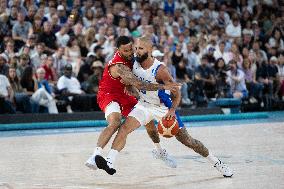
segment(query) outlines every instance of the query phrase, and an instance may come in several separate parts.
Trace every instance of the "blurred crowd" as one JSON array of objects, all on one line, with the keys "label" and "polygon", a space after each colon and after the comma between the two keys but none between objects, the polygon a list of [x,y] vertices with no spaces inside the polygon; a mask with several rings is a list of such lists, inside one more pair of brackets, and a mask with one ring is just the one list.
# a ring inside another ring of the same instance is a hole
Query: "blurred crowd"
[{"label": "blurred crowd", "polygon": [[[33,0],[0,0],[0,113],[15,113],[19,111],[26,113],[48,112],[53,113],[64,111],[71,113],[75,110],[82,111],[98,110],[96,95],[104,66],[112,57],[115,51],[115,39],[119,36],[124,35],[136,38],[142,36],[149,36],[152,40],[154,47],[152,56],[164,62],[175,80],[182,83],[182,96],[181,105],[188,106],[205,104],[217,98],[237,98],[264,106],[267,101],[284,100],[284,2],[275,0],[136,0]],[[60,106],[64,105],[63,111]]]}]

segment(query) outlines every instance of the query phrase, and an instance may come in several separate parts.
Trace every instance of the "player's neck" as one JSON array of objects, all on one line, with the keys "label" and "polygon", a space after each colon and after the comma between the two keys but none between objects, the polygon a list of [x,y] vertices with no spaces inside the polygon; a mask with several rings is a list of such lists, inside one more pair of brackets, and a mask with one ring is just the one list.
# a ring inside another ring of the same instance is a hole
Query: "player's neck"
[{"label": "player's neck", "polygon": [[141,67],[144,69],[148,69],[149,68],[153,65],[154,59],[153,57],[148,57],[146,60],[141,63]]}]

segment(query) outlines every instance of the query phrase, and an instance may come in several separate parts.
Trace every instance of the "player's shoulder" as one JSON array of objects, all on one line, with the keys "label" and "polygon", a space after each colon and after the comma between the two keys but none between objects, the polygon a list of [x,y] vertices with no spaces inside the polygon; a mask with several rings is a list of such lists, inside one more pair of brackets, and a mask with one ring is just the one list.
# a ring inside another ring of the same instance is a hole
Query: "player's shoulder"
[{"label": "player's shoulder", "polygon": [[166,69],[167,71],[167,65],[166,67],[165,63],[160,61],[155,58],[154,61],[154,66],[157,67],[157,71],[162,70],[162,71]]},{"label": "player's shoulder", "polygon": [[110,65],[119,64],[126,64],[126,62],[121,56],[119,53],[120,52],[116,52],[111,60],[108,64]]}]

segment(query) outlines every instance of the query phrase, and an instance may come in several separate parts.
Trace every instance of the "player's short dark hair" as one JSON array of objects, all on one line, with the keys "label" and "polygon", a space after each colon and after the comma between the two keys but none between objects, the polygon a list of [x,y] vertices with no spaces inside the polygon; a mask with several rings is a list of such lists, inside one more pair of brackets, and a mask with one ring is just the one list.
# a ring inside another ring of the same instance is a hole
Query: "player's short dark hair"
[{"label": "player's short dark hair", "polygon": [[125,45],[131,43],[129,42],[133,42],[132,38],[131,38],[127,36],[119,36],[116,41],[116,46],[118,49],[121,45]]}]

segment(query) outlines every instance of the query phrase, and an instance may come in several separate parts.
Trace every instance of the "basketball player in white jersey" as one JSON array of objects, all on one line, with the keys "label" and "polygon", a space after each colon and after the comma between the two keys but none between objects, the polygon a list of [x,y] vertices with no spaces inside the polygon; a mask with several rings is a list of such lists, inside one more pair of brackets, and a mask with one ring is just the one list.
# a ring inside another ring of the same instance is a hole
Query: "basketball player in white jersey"
[{"label": "basketball player in white jersey", "polygon": [[[167,94],[165,90],[151,91],[138,91],[140,98],[134,108],[129,114],[124,124],[120,128],[114,140],[110,151],[106,159],[101,156],[96,156],[95,160],[98,168],[102,169],[109,173],[109,170],[115,170],[114,167],[115,160],[118,154],[125,146],[127,135],[142,125],[145,125],[154,119],[158,121],[164,117],[167,119],[173,119],[175,116],[178,121],[180,128],[178,134],[176,135],[176,139],[202,156],[208,159],[208,160],[217,170],[221,172],[224,177],[231,177],[233,174],[230,168],[209,152],[207,148],[199,141],[191,137],[184,126],[178,114],[176,114],[176,109],[180,101],[181,94],[179,90],[177,89],[171,91],[171,95]],[[136,77],[143,81],[151,83],[165,83],[163,84],[173,83],[174,81],[164,64],[151,56],[152,48],[152,42],[146,37],[142,37],[137,39],[135,47],[136,59],[133,69],[133,72]],[[158,136],[159,137],[156,131],[151,134]]]}]

